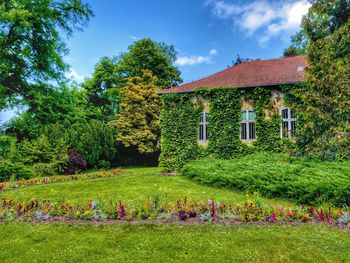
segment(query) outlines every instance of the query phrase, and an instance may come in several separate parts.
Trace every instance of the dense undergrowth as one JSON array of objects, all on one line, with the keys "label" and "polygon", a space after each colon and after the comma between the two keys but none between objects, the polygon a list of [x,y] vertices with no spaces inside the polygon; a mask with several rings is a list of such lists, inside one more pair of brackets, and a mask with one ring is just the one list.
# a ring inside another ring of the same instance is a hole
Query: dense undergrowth
[{"label": "dense undergrowth", "polygon": [[254,154],[230,160],[220,160],[206,159],[193,161],[184,166],[182,170],[182,175],[205,184],[209,184],[218,187],[225,187],[245,191],[255,191],[267,197],[274,197],[289,198],[301,204],[311,204],[330,203],[337,206],[350,205],[350,161],[336,162],[325,162],[300,158],[292,158],[281,154],[263,153]]}]

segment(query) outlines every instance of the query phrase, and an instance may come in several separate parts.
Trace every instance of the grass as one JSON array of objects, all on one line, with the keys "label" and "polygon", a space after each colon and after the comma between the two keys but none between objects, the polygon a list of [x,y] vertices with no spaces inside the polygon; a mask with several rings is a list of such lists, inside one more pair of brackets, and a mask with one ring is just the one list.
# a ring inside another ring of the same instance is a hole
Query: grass
[{"label": "grass", "polygon": [[350,238],[349,233],[321,226],[281,227],[277,226],[265,227],[258,226],[242,227],[213,225],[209,224],[203,225],[160,225],[148,224],[126,225],[78,225],[52,224],[32,225],[9,224],[0,226],[0,263],[27,262],[55,262],[350,262]]},{"label": "grass", "polygon": [[[191,200],[195,201],[212,199],[227,203],[240,203],[245,200],[245,194],[240,192],[212,187],[199,184],[181,176],[173,176],[167,177],[163,176],[159,176],[160,169],[156,168],[136,168],[128,169],[129,173],[113,177],[79,181],[73,181],[26,187],[2,193],[2,197],[14,198],[15,200],[24,201],[33,198],[40,200],[57,200],[64,199],[72,201],[86,202],[90,200],[111,200],[116,201],[121,200],[127,204],[146,201],[149,196],[160,195],[162,201],[167,202],[175,202],[177,199],[187,197]],[[288,203],[281,200],[266,200],[267,203]]]},{"label": "grass", "polygon": [[[350,233],[322,225],[304,225],[299,227],[283,226],[227,226],[211,224],[154,224],[150,223],[97,225],[98,224],[78,224],[64,223],[36,224],[2,223],[0,227],[0,262],[112,262],[350,262]],[[129,168],[130,173],[108,178],[39,185],[1,193],[1,196],[23,200],[34,198],[42,200],[52,200],[67,199],[79,202],[100,199],[122,200],[128,202],[143,202],[150,196],[160,193],[162,200],[172,202],[185,196],[195,200],[213,199],[228,203],[241,202],[245,200],[245,193],[202,185],[182,176],[162,177],[157,174],[161,171],[157,168]],[[283,203],[283,201],[274,199],[265,199],[267,203]]]},{"label": "grass", "polygon": [[280,154],[258,153],[230,160],[209,160],[194,161],[186,164],[182,171],[183,175],[196,181],[213,186],[224,187],[241,191],[256,191],[267,197],[273,198],[278,197],[291,199],[298,203],[318,205],[324,203],[331,203],[337,206],[350,205],[350,161],[338,162],[325,162],[300,158],[293,158]]}]

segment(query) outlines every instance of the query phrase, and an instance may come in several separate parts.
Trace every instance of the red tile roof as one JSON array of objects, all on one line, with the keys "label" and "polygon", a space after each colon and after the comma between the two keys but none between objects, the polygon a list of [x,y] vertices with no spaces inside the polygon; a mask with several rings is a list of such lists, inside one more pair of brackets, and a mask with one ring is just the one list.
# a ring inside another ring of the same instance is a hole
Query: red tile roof
[{"label": "red tile roof", "polygon": [[291,57],[268,60],[260,60],[242,63],[202,79],[193,82],[163,90],[160,92],[161,94],[170,93],[190,92],[200,88],[234,87],[247,87],[270,86],[285,84],[291,84],[301,82],[304,80],[304,70],[307,66],[307,61],[305,56],[295,56]]}]

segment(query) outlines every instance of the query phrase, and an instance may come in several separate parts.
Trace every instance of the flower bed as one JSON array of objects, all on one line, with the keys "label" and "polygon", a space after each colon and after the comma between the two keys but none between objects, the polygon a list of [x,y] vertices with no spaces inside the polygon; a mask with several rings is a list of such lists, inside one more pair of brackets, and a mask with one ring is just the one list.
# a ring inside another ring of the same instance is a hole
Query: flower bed
[{"label": "flower bed", "polygon": [[83,174],[78,175],[60,176],[40,177],[27,180],[9,181],[0,183],[0,192],[5,191],[13,190],[29,186],[42,185],[44,184],[59,183],[71,181],[77,181],[102,178],[107,178],[116,176],[128,173],[128,170],[117,169],[113,169],[115,170]]},{"label": "flower bed", "polygon": [[85,204],[75,204],[63,201],[58,202],[40,201],[34,199],[23,202],[15,202],[11,199],[3,198],[0,204],[0,222],[25,222],[64,221],[98,221],[102,222],[117,221],[152,220],[161,220],[167,222],[187,221],[192,222],[208,222],[234,224],[241,223],[299,224],[308,223],[325,223],[329,225],[343,226],[350,229],[350,216],[349,211],[330,207],[322,208],[307,207],[303,206],[297,207],[284,207],[280,205],[269,205],[263,204],[261,199],[257,196],[253,197],[251,201],[248,195],[246,201],[241,204],[224,204],[216,202],[212,200],[193,203],[186,198],[173,204],[163,204],[158,197],[153,198],[148,200],[144,203],[133,207],[127,207],[121,201],[117,202],[106,202],[90,201]]}]

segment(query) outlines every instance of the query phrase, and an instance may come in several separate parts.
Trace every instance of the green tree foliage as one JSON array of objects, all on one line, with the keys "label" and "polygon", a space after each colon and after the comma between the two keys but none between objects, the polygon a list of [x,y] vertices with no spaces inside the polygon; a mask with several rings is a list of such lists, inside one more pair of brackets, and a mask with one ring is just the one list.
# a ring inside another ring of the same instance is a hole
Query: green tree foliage
[{"label": "green tree foliage", "polygon": [[85,91],[81,91],[74,87],[68,87],[64,85],[54,88],[50,86],[42,84],[38,84],[33,86],[32,90],[28,94],[25,103],[27,110],[22,113],[19,117],[12,120],[7,126],[7,132],[16,134],[17,138],[21,139],[24,138],[33,139],[39,136],[41,128],[46,125],[59,123],[63,125],[68,129],[73,124],[79,122],[86,122],[87,115],[89,114]]},{"label": "green tree foliage", "polygon": [[304,55],[308,52],[307,51],[309,45],[309,41],[303,29],[302,30],[295,34],[291,39],[292,44],[286,49],[284,51],[283,56],[286,57],[293,56]]},{"label": "green tree foliage", "polygon": [[155,93],[161,89],[156,83],[158,83],[158,79],[149,71],[143,71],[143,77],[132,77],[128,79],[126,86],[122,88],[120,92],[122,98],[120,106],[120,112],[117,116],[116,121],[112,121],[111,125],[117,128],[118,133],[117,139],[125,148],[136,147],[139,153],[149,154],[158,151],[158,143],[160,135],[159,122],[159,117],[161,109],[161,103],[159,95]]},{"label": "green tree foliage", "polygon": [[117,73],[117,68],[116,61],[107,57],[103,57],[100,61],[96,66],[92,77],[88,79],[83,83],[83,87],[87,93],[87,99],[90,104],[95,108],[95,118],[105,121],[110,121],[114,116],[117,110],[117,106],[119,101],[119,89],[121,80]]},{"label": "green tree foliage", "polygon": [[348,20],[350,16],[350,0],[308,0],[312,5],[309,10],[307,15],[303,19],[302,24],[302,28],[297,34],[292,37],[292,42],[291,46],[284,50],[284,57],[290,56],[307,54],[310,43],[329,36],[342,27]]},{"label": "green tree foliage", "polygon": [[299,33],[299,43],[303,42],[307,50],[309,66],[305,76],[306,84],[302,92],[296,95],[301,103],[298,104],[300,116],[303,120],[304,124],[302,129],[300,130],[297,142],[303,151],[302,153],[321,158],[344,158],[349,156],[350,138],[349,134],[350,98],[350,91],[349,84],[350,76],[349,72],[350,50],[350,1],[346,0],[335,0],[331,1],[321,0],[312,0],[312,5],[307,15],[303,18],[302,29]]},{"label": "green tree foliage", "polygon": [[123,82],[122,86],[124,86],[127,79],[131,77],[142,77],[144,69],[145,70],[151,71],[153,75],[157,77],[156,85],[162,88],[168,88],[182,82],[180,75],[180,71],[172,65],[175,62],[177,54],[173,45],[167,45],[163,43],[157,43],[149,39],[143,39],[136,42],[129,47],[129,51],[120,56],[118,64],[118,75]]},{"label": "green tree foliage", "polygon": [[115,140],[115,134],[114,130],[106,124],[97,120],[93,120],[88,123],[84,124],[79,123],[72,125],[68,131],[66,136],[68,140],[67,144],[69,148],[69,150],[73,150],[81,154],[86,161],[89,167],[99,167],[102,160],[111,164],[115,162],[117,146]]},{"label": "green tree foliage", "polygon": [[0,89],[7,99],[14,96],[21,95],[26,96],[31,88],[31,83],[45,82],[49,80],[58,80],[62,78],[63,74],[67,67],[63,60],[63,56],[67,54],[67,49],[63,40],[63,35],[71,36],[74,31],[82,29],[92,15],[92,11],[88,5],[79,0],[3,0],[0,5]]},{"label": "green tree foliage", "polygon": [[309,68],[306,74],[306,81],[308,85],[304,92],[300,94],[302,101],[301,108],[306,121],[305,127],[300,133],[300,143],[308,154],[322,158],[340,158],[349,157],[350,147],[350,72],[349,68],[350,54],[350,19],[346,24],[331,35],[311,43],[308,54],[309,60]]}]

